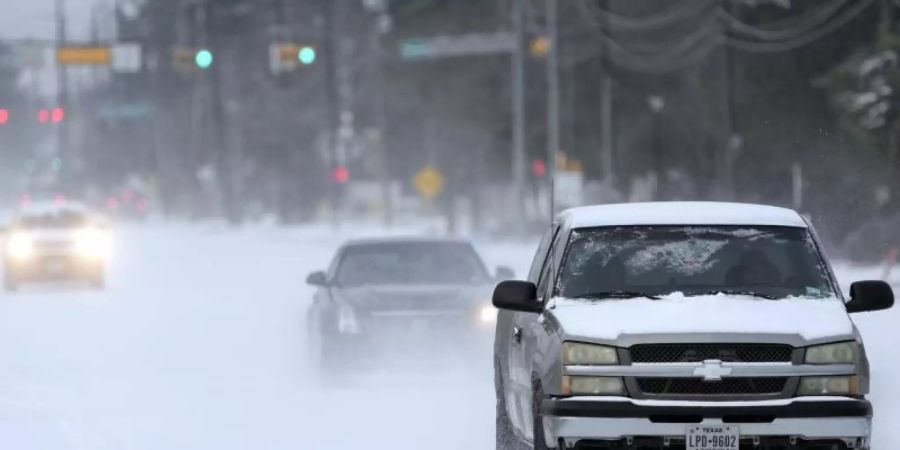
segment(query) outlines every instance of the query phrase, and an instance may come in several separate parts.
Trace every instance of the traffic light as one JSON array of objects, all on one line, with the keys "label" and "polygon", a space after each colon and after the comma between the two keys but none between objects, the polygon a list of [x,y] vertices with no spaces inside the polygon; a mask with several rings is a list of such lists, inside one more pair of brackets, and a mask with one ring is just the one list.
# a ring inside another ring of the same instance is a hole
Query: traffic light
[{"label": "traffic light", "polygon": [[51,120],[55,123],[59,123],[63,121],[65,117],[65,111],[62,107],[57,107],[52,110],[50,114]]},{"label": "traffic light", "polygon": [[308,66],[314,64],[317,60],[318,53],[316,47],[311,45],[299,45],[292,43],[274,43],[270,45],[270,69],[273,74],[280,74],[295,71],[301,66]]},{"label": "traffic light", "polygon": [[50,117],[51,115],[49,110],[45,109],[41,109],[38,114],[38,119],[39,123],[44,124],[48,123],[50,121]]},{"label": "traffic light", "polygon": [[340,165],[335,168],[332,175],[335,182],[339,184],[345,184],[349,181],[350,177],[350,171],[346,166]]},{"label": "traffic light", "polygon": [[316,48],[309,46],[302,46],[298,51],[298,60],[304,65],[308,65],[312,64],[316,61],[317,55]]},{"label": "traffic light", "polygon": [[9,111],[5,109],[0,109],[0,125],[5,124],[8,122],[9,118]]},{"label": "traffic light", "polygon": [[212,66],[214,60],[213,53],[206,49],[201,49],[196,52],[195,57],[195,63],[198,68],[203,69],[207,69]]}]

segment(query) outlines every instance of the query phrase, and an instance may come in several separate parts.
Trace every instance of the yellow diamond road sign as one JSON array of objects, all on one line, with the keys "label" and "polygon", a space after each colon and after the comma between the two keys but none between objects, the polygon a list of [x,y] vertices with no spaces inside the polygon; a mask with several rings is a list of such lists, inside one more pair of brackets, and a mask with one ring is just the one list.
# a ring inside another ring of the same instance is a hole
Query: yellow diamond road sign
[{"label": "yellow diamond road sign", "polygon": [[441,193],[444,187],[444,180],[442,174],[437,170],[429,166],[427,166],[418,172],[414,179],[414,186],[422,196],[430,200],[434,198]]}]

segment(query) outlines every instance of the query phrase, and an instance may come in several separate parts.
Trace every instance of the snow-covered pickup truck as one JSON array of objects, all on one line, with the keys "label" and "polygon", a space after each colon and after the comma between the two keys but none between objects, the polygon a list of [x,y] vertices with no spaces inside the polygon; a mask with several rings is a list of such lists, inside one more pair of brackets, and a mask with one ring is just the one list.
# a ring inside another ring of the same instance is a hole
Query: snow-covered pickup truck
[{"label": "snow-covered pickup truck", "polygon": [[497,398],[497,448],[621,450],[677,449],[704,450],[869,449],[872,408],[866,397],[869,389],[869,369],[862,340],[849,314],[890,308],[895,300],[890,286],[878,280],[853,283],[848,298],[844,298],[810,224],[793,210],[759,205],[694,202],[670,202],[598,206],[572,209],[559,215],[541,241],[526,281],[504,281],[496,287],[492,301],[500,310],[495,339],[495,378]]}]

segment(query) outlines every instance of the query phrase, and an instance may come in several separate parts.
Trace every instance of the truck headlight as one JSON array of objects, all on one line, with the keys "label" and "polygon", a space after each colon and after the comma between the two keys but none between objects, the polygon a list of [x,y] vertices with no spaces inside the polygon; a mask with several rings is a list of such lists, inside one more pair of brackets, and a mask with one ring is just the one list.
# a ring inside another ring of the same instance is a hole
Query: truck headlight
[{"label": "truck headlight", "polygon": [[827,377],[805,377],[801,379],[798,391],[798,395],[805,396],[833,395],[859,395],[860,391],[860,384],[857,376],[829,376]]},{"label": "truck headlight", "polygon": [[88,228],[78,231],[75,237],[75,250],[81,257],[94,260],[108,258],[111,248],[111,244],[107,235],[100,230],[92,228]]},{"label": "truck headlight", "polygon": [[562,363],[565,365],[614,365],[618,364],[618,358],[616,349],[612,347],[575,342],[564,342],[562,346]]},{"label": "truck headlight", "polygon": [[32,257],[34,253],[34,246],[32,237],[25,233],[19,232],[15,232],[10,235],[7,245],[7,252],[10,257],[15,260],[20,261],[26,260]]},{"label": "truck headlight", "polygon": [[806,364],[853,364],[857,361],[858,345],[856,342],[843,342],[841,343],[821,345],[807,348],[805,358]]},{"label": "truck headlight", "polygon": [[625,395],[625,389],[623,379],[618,377],[573,376],[563,376],[562,383],[562,390],[565,395]]}]

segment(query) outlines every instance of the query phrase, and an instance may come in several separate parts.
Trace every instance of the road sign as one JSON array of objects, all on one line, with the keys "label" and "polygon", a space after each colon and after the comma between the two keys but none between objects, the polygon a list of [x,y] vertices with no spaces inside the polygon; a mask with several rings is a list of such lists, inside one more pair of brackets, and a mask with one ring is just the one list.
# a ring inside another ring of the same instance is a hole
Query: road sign
[{"label": "road sign", "polygon": [[426,166],[418,172],[414,178],[413,183],[418,192],[424,197],[429,200],[431,200],[438,196],[443,191],[444,185],[443,175],[437,170],[430,166]]},{"label": "road sign", "polygon": [[107,47],[69,47],[57,49],[57,61],[63,65],[108,65],[111,61],[111,49]]},{"label": "road sign", "polygon": [[111,50],[111,65],[113,70],[120,73],[136,73],[141,71],[142,65],[142,49],[139,43],[121,43],[113,46]]},{"label": "road sign", "polygon": [[404,59],[410,60],[433,59],[449,57],[475,55],[483,55],[501,53],[512,53],[516,47],[516,39],[515,34],[507,32],[498,32],[496,33],[475,33],[452,36],[442,36],[412,39],[401,42],[400,47],[400,56]]}]

